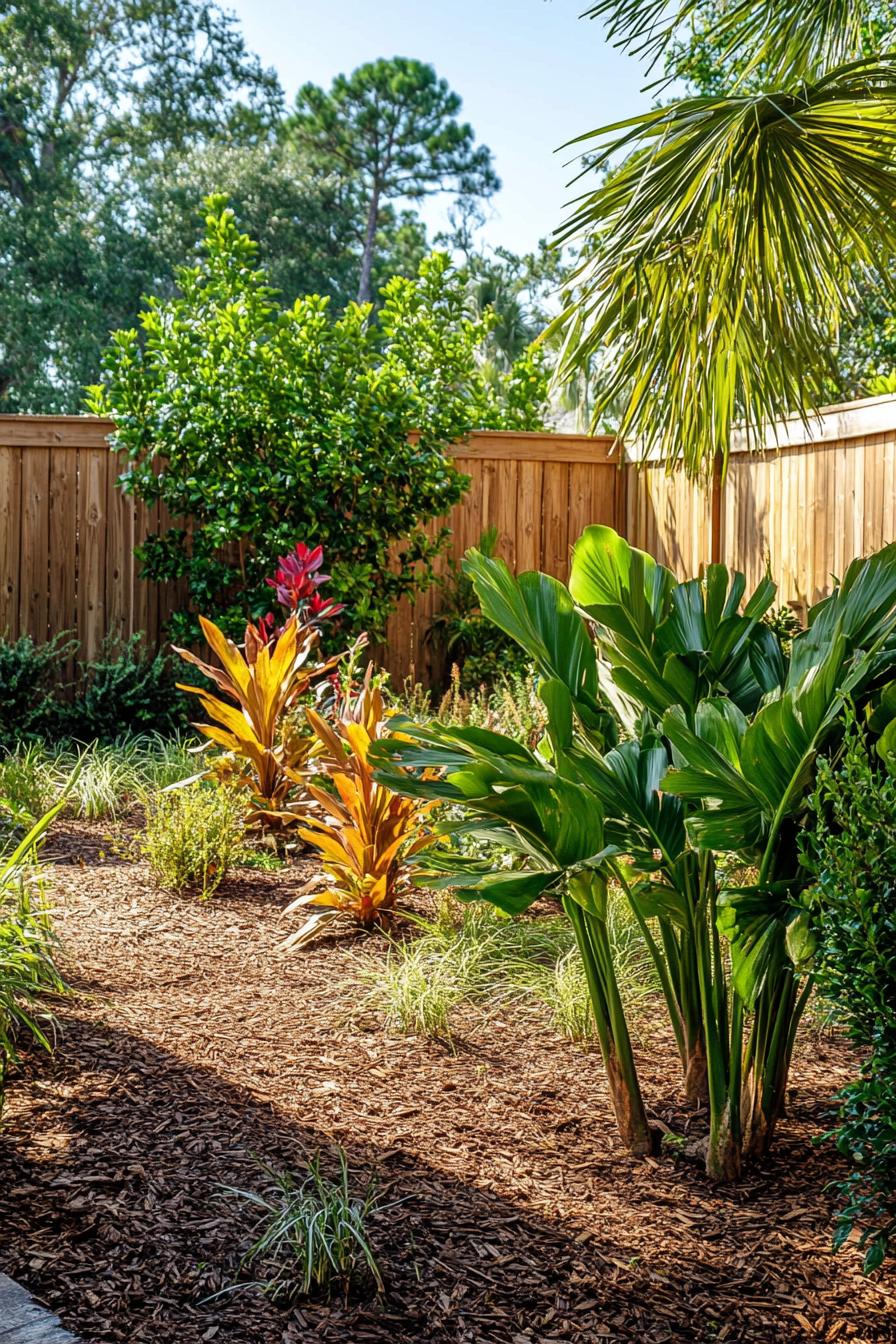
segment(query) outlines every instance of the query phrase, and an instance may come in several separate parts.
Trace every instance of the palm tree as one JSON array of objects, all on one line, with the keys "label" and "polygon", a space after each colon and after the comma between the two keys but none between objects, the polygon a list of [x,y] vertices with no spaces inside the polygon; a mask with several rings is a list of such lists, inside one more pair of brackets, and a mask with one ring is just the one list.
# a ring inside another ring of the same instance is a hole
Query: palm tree
[{"label": "palm tree", "polygon": [[[595,419],[621,398],[620,437],[635,437],[668,462],[681,460],[693,475],[727,456],[732,422],[739,419],[752,442],[763,424],[796,412],[808,423],[822,401],[841,324],[857,305],[857,276],[869,270],[885,277],[896,252],[896,46],[885,40],[873,55],[861,54],[870,0],[734,0],[719,13],[719,41],[742,58],[739,82],[723,97],[685,97],[572,141],[588,155],[583,177],[625,158],[600,186],[577,197],[557,242],[577,241],[582,251],[572,299],[551,329],[564,337],[560,376],[571,376],[599,351],[611,365],[594,406]],[[697,9],[701,0],[679,0],[673,11],[663,0],[599,0],[586,13],[605,19],[616,43],[655,60],[670,48],[681,21]]]}]

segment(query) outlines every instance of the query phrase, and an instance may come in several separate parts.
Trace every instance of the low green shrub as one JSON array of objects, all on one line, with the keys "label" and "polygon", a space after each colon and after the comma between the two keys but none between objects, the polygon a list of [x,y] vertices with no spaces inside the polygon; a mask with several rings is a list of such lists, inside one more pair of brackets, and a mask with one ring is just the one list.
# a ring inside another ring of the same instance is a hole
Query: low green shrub
[{"label": "low green shrub", "polygon": [[818,878],[813,904],[818,986],[855,1043],[867,1052],[858,1078],[840,1093],[838,1123],[832,1137],[854,1167],[838,1188],[844,1202],[837,1219],[835,1246],[841,1246],[856,1232],[867,1272],[880,1266],[896,1237],[896,781],[886,770],[855,723],[849,727],[844,754],[838,766],[822,765],[814,801],[816,825],[807,843],[807,856]]},{"label": "low green shrub", "polygon": [[175,684],[181,677],[173,659],[163,652],[151,653],[141,635],[135,635],[125,642],[107,640],[98,659],[80,664],[77,695],[73,702],[60,707],[59,721],[61,733],[78,742],[114,743],[124,735],[154,734],[171,736],[185,729],[188,721],[188,699]]},{"label": "low green shrub", "polygon": [[0,639],[0,749],[14,749],[20,744],[42,737],[52,738],[60,732],[60,696],[63,686],[63,664],[74,652],[76,644],[68,635],[60,634],[48,643],[39,645],[26,635],[14,641]]},{"label": "low green shrub", "polygon": [[194,890],[205,900],[215,892],[232,867],[239,862],[244,849],[244,804],[235,791],[202,783],[193,783],[148,797],[146,801],[146,823],[138,847],[159,885],[174,891]]},{"label": "low green shrub", "polygon": [[225,1187],[225,1192],[258,1211],[255,1240],[241,1261],[241,1268],[258,1269],[265,1276],[245,1285],[258,1288],[274,1301],[289,1304],[318,1290],[328,1294],[336,1286],[345,1294],[357,1279],[371,1279],[379,1292],[385,1287],[371,1244],[367,1224],[371,1214],[380,1211],[373,1182],[360,1194],[353,1194],[346,1153],[338,1148],[338,1174],[334,1180],[324,1174],[319,1153],[309,1160],[307,1174],[300,1182],[289,1172],[278,1173],[267,1167],[262,1168],[269,1180],[265,1190],[254,1191]]},{"label": "low green shrub", "polygon": [[127,736],[152,733],[170,736],[187,728],[189,700],[176,686],[179,675],[172,658],[164,652],[151,653],[140,634],[124,642],[107,640],[98,658],[80,664],[72,687],[65,679],[65,664],[77,650],[77,642],[63,634],[40,646],[26,635],[15,641],[0,640],[0,749],[13,750],[34,740],[114,743]]}]

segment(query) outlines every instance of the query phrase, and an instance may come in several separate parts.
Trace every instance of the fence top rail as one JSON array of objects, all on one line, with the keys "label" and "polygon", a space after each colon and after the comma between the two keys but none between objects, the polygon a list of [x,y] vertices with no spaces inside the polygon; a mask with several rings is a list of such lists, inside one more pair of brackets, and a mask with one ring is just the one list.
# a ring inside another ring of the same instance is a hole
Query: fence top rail
[{"label": "fence top rail", "polygon": [[467,440],[453,445],[449,451],[458,458],[573,463],[583,463],[620,465],[623,458],[616,447],[617,441],[612,435],[596,436],[538,431],[477,430],[472,432]]},{"label": "fence top rail", "polygon": [[[465,442],[452,446],[449,450],[455,457],[468,458],[526,461],[605,463],[616,464],[622,459],[614,449],[614,437],[532,431],[475,430]],[[0,419],[0,447],[41,448],[108,448],[108,436],[114,432],[114,422],[108,419],[83,415],[27,415],[1,414]]]},{"label": "fence top rail", "polygon": [[111,420],[84,415],[25,415],[1,414],[0,419],[0,447],[45,448],[108,448],[108,436],[115,430]]}]

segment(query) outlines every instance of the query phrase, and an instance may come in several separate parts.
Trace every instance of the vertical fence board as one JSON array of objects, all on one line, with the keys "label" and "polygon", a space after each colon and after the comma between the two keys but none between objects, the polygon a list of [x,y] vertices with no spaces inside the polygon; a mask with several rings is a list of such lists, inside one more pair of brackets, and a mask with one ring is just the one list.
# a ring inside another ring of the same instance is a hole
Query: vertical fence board
[{"label": "vertical fence board", "polygon": [[543,468],[542,517],[543,525],[542,552],[543,570],[564,581],[568,575],[569,505],[569,470],[567,464],[545,461]]},{"label": "vertical fence board", "polygon": [[516,536],[517,570],[524,571],[539,568],[542,558],[542,500],[543,464],[538,461],[520,461],[519,466],[519,485]]},{"label": "vertical fence board", "polygon": [[[66,447],[50,449],[49,494],[49,567],[48,628],[50,637],[61,632],[76,632],[77,626],[76,586],[78,534],[77,501],[78,450]],[[66,680],[70,680],[75,671],[74,652],[63,669]]]},{"label": "vertical fence board", "polygon": [[519,464],[512,460],[508,459],[496,462],[496,495],[494,503],[493,525],[497,528],[496,552],[515,572],[517,565],[516,532],[519,480],[518,474]]},{"label": "vertical fence board", "polygon": [[78,481],[78,596],[77,601],[78,629],[83,657],[89,661],[100,652],[106,631],[105,595],[106,591],[106,565],[107,481],[111,454],[106,450],[93,448],[80,450]]},{"label": "vertical fence board", "polygon": [[21,629],[31,633],[36,642],[43,643],[48,637],[49,539],[50,448],[37,447],[27,450],[23,455],[21,477],[21,523],[23,540],[27,543],[22,547],[19,596],[19,621]]},{"label": "vertical fence board", "polygon": [[0,445],[0,636],[5,635],[14,639],[23,632],[19,619],[20,559],[21,553],[21,486],[22,448]]},{"label": "vertical fence board", "polygon": [[107,453],[106,501],[106,634],[117,642],[127,639],[134,632],[133,621],[134,586],[134,512],[131,498],[123,494],[117,485],[117,470],[111,455]]}]

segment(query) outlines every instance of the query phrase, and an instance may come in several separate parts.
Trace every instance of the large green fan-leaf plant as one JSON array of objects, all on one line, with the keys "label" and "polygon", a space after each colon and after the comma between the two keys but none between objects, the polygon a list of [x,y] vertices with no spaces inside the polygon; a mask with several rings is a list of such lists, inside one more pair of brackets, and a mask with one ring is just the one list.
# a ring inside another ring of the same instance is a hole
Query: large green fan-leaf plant
[{"label": "large green fan-leaf plant", "polygon": [[[772,605],[776,586],[767,578],[748,598],[743,575],[712,564],[701,578],[684,582],[606,527],[590,527],[575,547],[569,587],[539,573],[513,576],[502,562],[471,551],[464,562],[485,615],[515,639],[537,667],[550,727],[537,752],[496,733],[399,722],[398,735],[376,746],[382,776],[397,790],[451,800],[464,828],[495,842],[494,865],[444,850],[429,879],[517,914],[543,896],[560,901],[574,927],[584,964],[620,1135],[631,1152],[646,1153],[654,1141],[606,934],[606,893],[613,881],[625,891],[657,971],[681,1061],[683,1090],[690,1103],[707,1109],[706,1168],[715,1179],[736,1180],[745,1162],[766,1152],[782,1112],[795,1033],[811,986],[811,935],[802,897],[811,880],[798,846],[820,757],[838,751],[844,705],[871,702],[896,673],[896,545],[852,564],[832,596],[811,610],[808,625],[786,652],[762,617]],[[509,848],[518,860],[509,872],[498,857]]]}]

